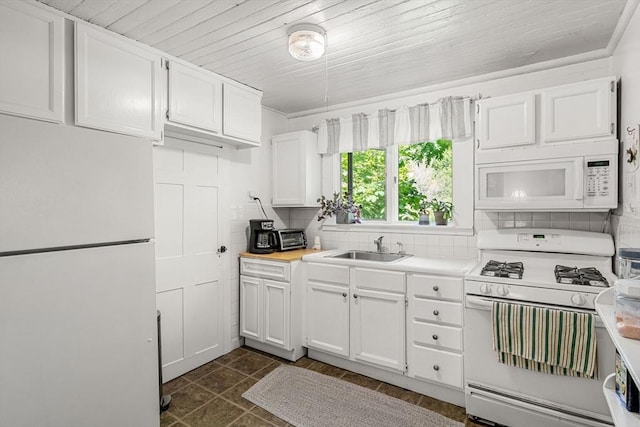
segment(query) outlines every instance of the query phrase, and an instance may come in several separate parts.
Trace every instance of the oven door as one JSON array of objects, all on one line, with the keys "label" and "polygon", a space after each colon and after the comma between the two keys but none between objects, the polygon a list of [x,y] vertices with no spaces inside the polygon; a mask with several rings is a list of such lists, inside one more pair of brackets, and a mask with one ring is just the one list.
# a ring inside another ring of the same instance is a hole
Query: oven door
[{"label": "oven door", "polygon": [[604,327],[597,317],[596,322],[599,379],[588,379],[542,373],[506,365],[498,362],[497,354],[492,347],[492,334],[491,311],[493,299],[471,295],[466,295],[464,317],[464,362],[466,402],[467,413],[471,415],[509,426],[603,426],[612,424],[607,405],[602,390],[602,382],[607,375],[614,371],[615,349]]},{"label": "oven door", "polygon": [[523,161],[487,164],[480,164],[476,166],[476,208],[481,209],[511,210],[516,209],[579,209],[584,207],[583,162],[583,157],[578,158],[529,161]]}]

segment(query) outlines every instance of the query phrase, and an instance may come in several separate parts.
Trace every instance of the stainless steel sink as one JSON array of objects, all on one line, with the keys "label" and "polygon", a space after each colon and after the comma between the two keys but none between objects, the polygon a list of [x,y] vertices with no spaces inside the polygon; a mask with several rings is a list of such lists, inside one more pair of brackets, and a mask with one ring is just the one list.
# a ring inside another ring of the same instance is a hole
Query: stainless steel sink
[{"label": "stainless steel sink", "polygon": [[355,250],[351,250],[337,254],[327,256],[330,258],[350,259],[355,260],[375,261],[380,262],[391,262],[399,260],[405,258],[411,257],[413,255],[403,254],[379,253],[378,252]]}]

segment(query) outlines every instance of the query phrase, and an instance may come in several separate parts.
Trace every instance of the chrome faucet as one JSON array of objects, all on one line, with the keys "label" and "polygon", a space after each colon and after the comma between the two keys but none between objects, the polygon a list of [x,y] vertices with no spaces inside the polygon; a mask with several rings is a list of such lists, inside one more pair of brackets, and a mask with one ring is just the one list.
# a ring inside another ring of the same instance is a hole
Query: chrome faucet
[{"label": "chrome faucet", "polygon": [[403,246],[403,243],[398,241],[398,242],[395,243],[399,246],[398,254],[401,255],[405,255],[406,253]]},{"label": "chrome faucet", "polygon": [[376,245],[376,250],[378,253],[382,253],[383,251],[382,243],[384,236],[380,236],[379,238],[374,240],[374,242]]}]

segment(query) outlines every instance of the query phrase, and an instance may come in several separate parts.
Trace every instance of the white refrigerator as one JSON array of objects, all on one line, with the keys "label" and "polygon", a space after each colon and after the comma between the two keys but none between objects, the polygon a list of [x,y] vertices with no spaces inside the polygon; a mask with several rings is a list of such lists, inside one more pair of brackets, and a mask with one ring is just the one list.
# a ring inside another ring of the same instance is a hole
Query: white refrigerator
[{"label": "white refrigerator", "polygon": [[159,426],[159,402],[153,233],[153,213],[152,144],[147,140],[92,130],[0,115],[0,426]]}]

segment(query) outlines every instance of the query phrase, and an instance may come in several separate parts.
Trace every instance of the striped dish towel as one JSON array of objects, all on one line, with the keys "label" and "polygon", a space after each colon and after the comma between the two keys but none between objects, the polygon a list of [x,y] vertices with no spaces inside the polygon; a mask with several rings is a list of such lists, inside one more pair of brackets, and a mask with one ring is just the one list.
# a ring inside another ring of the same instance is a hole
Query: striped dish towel
[{"label": "striped dish towel", "polygon": [[494,302],[492,310],[493,347],[498,353],[499,361],[509,365],[552,374],[592,378],[597,378],[595,319],[593,314],[567,311],[517,304]]}]

